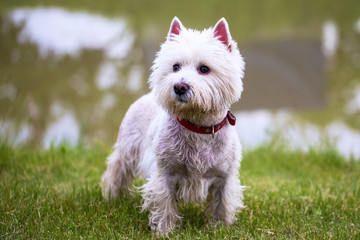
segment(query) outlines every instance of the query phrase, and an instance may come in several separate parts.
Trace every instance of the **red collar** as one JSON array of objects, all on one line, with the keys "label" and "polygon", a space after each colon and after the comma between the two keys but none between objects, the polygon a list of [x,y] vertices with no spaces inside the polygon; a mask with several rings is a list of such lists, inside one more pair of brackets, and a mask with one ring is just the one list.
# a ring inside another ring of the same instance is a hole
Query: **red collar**
[{"label": "red collar", "polygon": [[178,122],[183,126],[189,130],[197,133],[204,134],[212,134],[214,138],[214,133],[216,133],[218,131],[225,125],[227,119],[231,125],[235,125],[236,121],[236,117],[229,111],[228,111],[226,116],[223,120],[222,122],[213,126],[206,127],[202,126],[198,126],[186,120],[177,118]]}]

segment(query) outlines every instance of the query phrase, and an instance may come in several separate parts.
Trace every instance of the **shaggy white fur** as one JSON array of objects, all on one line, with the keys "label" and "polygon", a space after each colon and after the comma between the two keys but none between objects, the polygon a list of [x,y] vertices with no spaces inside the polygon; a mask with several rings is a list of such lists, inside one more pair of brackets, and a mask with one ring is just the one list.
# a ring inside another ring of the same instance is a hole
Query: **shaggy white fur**
[{"label": "shaggy white fur", "polygon": [[245,65],[235,42],[231,37],[226,20],[222,18],[215,27],[200,31],[186,29],[176,16],[171,24],[167,40],[163,43],[154,63],[149,81],[151,92],[137,100],[129,109],[121,125],[113,153],[108,158],[108,167],[103,176],[104,197],[117,197],[119,192],[126,192],[131,185],[133,178],[140,175],[148,181],[142,186],[143,210],[149,210],[149,220],[151,228],[160,234],[168,233],[174,229],[181,220],[177,207],[178,200],[189,201],[207,202],[210,213],[214,222],[221,221],[228,225],[234,222],[237,209],[244,207],[242,200],[244,187],[240,185],[239,172],[241,157],[241,146],[234,128],[227,122],[223,128],[216,133],[214,137],[210,134],[201,134],[193,132],[180,125],[177,119],[183,119],[199,126],[214,126],[223,120],[232,103],[240,99],[242,89],[242,80]]}]

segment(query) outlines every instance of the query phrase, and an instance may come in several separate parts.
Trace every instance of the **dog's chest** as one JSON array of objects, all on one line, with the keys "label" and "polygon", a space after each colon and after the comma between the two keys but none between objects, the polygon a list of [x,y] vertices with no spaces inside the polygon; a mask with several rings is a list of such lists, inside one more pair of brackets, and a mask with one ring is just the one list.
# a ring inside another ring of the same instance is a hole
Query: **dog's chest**
[{"label": "dog's chest", "polygon": [[195,175],[203,175],[211,169],[220,165],[227,159],[226,148],[221,135],[217,135],[215,139],[208,135],[201,136],[193,135],[180,134],[170,138],[166,138],[162,140],[157,151],[158,159],[158,164],[167,168],[171,167],[176,168],[181,165],[185,167],[187,173],[191,173]]},{"label": "dog's chest", "polygon": [[201,176],[207,173],[207,172],[221,163],[224,157],[223,149],[220,149],[216,146],[202,142],[191,142],[183,141],[173,145],[164,151],[160,160],[160,166],[163,162],[168,167],[178,168],[179,165],[182,165],[182,169],[186,169],[186,171],[179,171],[184,173],[184,175],[188,175]]},{"label": "dog's chest", "polygon": [[207,141],[200,137],[196,136],[191,136],[187,138],[183,136],[181,138],[167,139],[166,144],[159,155],[158,162],[159,166],[176,182],[176,189],[175,189],[177,197],[187,202],[190,201],[205,201],[209,190],[214,183],[219,181],[224,176],[228,166],[224,147],[220,138]]}]

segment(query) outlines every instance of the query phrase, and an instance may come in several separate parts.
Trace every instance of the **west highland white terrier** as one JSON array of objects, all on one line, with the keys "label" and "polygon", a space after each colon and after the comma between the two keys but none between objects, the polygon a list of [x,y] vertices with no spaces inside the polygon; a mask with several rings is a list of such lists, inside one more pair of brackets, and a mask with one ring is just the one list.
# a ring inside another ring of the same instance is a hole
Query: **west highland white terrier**
[{"label": "west highland white terrier", "polygon": [[200,31],[185,28],[176,16],[172,22],[166,41],[162,44],[152,67],[152,71],[149,81],[151,92],[143,96],[131,105],[122,122],[113,152],[108,158],[106,171],[102,179],[105,198],[118,196],[119,191],[126,192],[131,186],[132,180],[139,175],[147,181],[141,188],[143,200],[143,210],[148,210],[151,229],[160,234],[171,232],[181,221],[178,210],[178,201],[190,202],[191,201],[206,202],[213,223],[220,221],[228,225],[233,223],[236,219],[235,215],[238,209],[244,207],[242,200],[244,187],[240,185],[239,172],[241,157],[241,146],[235,128],[235,118],[229,111],[231,104],[239,100],[243,89],[242,82],[245,64],[235,41],[232,40],[226,20],[222,17],[214,27]]}]

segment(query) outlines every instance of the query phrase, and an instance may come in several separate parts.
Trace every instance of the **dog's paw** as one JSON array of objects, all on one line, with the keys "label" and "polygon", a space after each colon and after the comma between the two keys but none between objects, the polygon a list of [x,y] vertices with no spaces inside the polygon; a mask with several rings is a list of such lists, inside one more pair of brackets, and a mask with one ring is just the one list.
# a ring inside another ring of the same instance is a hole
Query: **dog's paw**
[{"label": "dog's paw", "polygon": [[169,227],[164,228],[162,227],[159,228],[159,227],[152,225],[154,226],[150,226],[150,228],[153,233],[157,238],[164,237],[169,238],[169,234],[171,234],[174,230],[173,228]]}]

